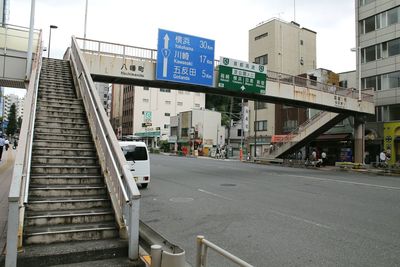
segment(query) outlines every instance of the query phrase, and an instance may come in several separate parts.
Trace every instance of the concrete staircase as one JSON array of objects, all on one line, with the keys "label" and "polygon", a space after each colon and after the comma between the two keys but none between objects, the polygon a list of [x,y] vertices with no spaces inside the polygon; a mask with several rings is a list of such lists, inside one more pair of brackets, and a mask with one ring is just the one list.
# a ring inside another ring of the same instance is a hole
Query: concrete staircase
[{"label": "concrete staircase", "polygon": [[274,159],[284,157],[289,154],[292,153],[301,148],[311,141],[331,128],[341,121],[348,117],[348,114],[340,114],[326,111],[322,111],[316,115],[312,118],[301,125],[294,131],[292,133],[288,134],[286,139],[281,142],[276,144],[274,150],[269,152],[267,158],[271,160]]},{"label": "concrete staircase", "polygon": [[40,77],[33,145],[31,169],[31,178],[29,190],[29,201],[26,208],[24,232],[24,245],[37,244],[47,244],[57,242],[63,242],[117,238],[118,232],[112,207],[104,181],[84,109],[83,102],[76,97],[69,61],[56,60],[44,58]]}]

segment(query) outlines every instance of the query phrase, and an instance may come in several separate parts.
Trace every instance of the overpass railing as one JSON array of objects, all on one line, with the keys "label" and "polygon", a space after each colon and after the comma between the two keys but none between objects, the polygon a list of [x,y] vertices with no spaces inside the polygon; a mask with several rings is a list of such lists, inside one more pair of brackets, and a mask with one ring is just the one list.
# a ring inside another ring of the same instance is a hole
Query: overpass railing
[{"label": "overpass railing", "polygon": [[99,159],[110,195],[112,203],[120,230],[120,236],[123,238],[128,238],[129,246],[129,258],[132,260],[137,260],[139,256],[139,215],[140,193],[129,169],[105,111],[99,97],[89,71],[75,37],[73,35],[70,49],[66,53],[64,58],[70,58],[75,81],[77,85],[77,95],[82,97],[87,115],[91,131],[96,147],[98,153]]},{"label": "overpass railing", "polygon": [[34,130],[34,126],[36,111],[36,104],[40,74],[42,62],[42,36],[40,31],[38,39],[39,40],[32,66],[29,84],[24,106],[24,114],[19,137],[19,143],[15,160],[14,165],[10,189],[8,199],[9,205],[7,229],[7,240],[6,267],[17,266],[17,249],[22,247],[22,237],[24,222],[25,205],[28,201],[28,194],[30,175],[31,156]]},{"label": "overpass railing", "polygon": [[[27,54],[29,43],[29,28],[8,24],[1,24],[0,29],[0,85],[8,87],[25,88],[24,82],[26,74]],[[32,50],[36,51],[39,45],[39,35],[41,34],[39,30],[35,30],[33,37],[33,46]]]},{"label": "overpass railing", "polygon": [[[76,38],[77,42],[85,53],[88,53],[102,55],[107,55],[115,57],[128,58],[132,58],[149,61],[155,63],[157,59],[157,50],[142,47],[132,46],[109,42],[94,40],[90,39]],[[269,81],[288,84],[303,87],[347,97],[358,99],[359,93],[357,89],[353,88],[347,88],[326,84],[302,77],[271,71],[267,71],[267,76]],[[374,102],[374,97],[373,92],[365,90],[361,94],[362,101]],[[219,60],[215,60],[213,64],[217,67],[219,64]]]}]

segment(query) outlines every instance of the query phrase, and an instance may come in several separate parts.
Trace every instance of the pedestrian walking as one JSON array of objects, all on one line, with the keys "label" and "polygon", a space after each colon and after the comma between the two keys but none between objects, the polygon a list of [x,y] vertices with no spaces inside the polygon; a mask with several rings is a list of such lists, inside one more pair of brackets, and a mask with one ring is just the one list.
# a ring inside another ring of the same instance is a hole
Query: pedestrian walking
[{"label": "pedestrian walking", "polygon": [[327,162],[327,155],[325,151],[324,150],[321,154],[322,164],[322,166],[325,166]]},{"label": "pedestrian walking", "polygon": [[0,162],[2,158],[3,148],[5,144],[5,138],[4,140],[3,135],[0,135]]},{"label": "pedestrian walking", "polygon": [[4,146],[6,151],[8,151],[9,145],[9,140],[6,138],[4,142]]},{"label": "pedestrian walking", "polygon": [[13,149],[16,149],[18,145],[18,143],[17,139],[14,139],[13,145]]}]

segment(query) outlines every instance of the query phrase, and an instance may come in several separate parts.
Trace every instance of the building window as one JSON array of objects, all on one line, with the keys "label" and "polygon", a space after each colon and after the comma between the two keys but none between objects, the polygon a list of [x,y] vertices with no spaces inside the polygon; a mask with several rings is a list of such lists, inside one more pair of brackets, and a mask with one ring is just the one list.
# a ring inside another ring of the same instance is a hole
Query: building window
[{"label": "building window", "polygon": [[348,88],[348,81],[346,80],[341,81],[339,82],[339,86],[343,88]]},{"label": "building window", "polygon": [[242,135],[242,131],[243,130],[239,129],[237,131],[237,136],[241,137]]},{"label": "building window", "polygon": [[365,48],[365,56],[366,62],[375,61],[376,59],[376,46],[374,46],[376,45]]},{"label": "building window", "polygon": [[166,106],[167,105],[171,105],[171,101],[167,101],[169,100],[165,101]]},{"label": "building window", "polygon": [[170,113],[166,113],[163,115],[169,117],[170,115]]},{"label": "building window", "polygon": [[170,125],[166,124],[164,124],[164,129],[168,129]]},{"label": "building window", "polygon": [[263,38],[268,36],[268,32],[264,33],[255,37],[254,40],[256,41]]},{"label": "building window", "polygon": [[360,2],[360,6],[362,6],[375,2],[375,0],[360,0],[359,4]]},{"label": "building window", "polygon": [[146,103],[150,102],[149,101],[149,99],[145,98],[143,98],[143,102]]},{"label": "building window", "polygon": [[399,55],[400,53],[400,38],[392,40],[388,42],[387,41],[388,56],[392,56]]},{"label": "building window", "polygon": [[267,120],[262,120],[264,121],[255,121],[255,130],[258,131],[266,131],[267,129]]},{"label": "building window", "polygon": [[160,92],[170,93],[172,91],[169,89],[160,88]]},{"label": "building window", "polygon": [[181,137],[188,137],[188,131],[189,133],[188,128],[182,128],[181,131]]},{"label": "building window", "polygon": [[371,16],[373,17],[370,17],[364,20],[364,25],[365,29],[364,32],[367,33],[371,32],[375,30],[375,16]]},{"label": "building window", "polygon": [[256,110],[265,109],[267,108],[267,103],[263,102],[256,102],[258,101],[254,102],[254,107]]},{"label": "building window", "polygon": [[197,108],[201,107],[200,106],[200,104],[195,103],[194,107],[195,106]]},{"label": "building window", "polygon": [[143,87],[143,90],[148,91],[149,89],[149,87]]},{"label": "building window", "polygon": [[183,102],[177,102],[178,107],[179,106],[183,106]]},{"label": "building window", "polygon": [[304,41],[302,40],[300,40],[300,45],[304,45]]},{"label": "building window", "polygon": [[255,58],[254,62],[257,64],[263,65],[267,65],[268,63],[268,54],[266,54]]}]

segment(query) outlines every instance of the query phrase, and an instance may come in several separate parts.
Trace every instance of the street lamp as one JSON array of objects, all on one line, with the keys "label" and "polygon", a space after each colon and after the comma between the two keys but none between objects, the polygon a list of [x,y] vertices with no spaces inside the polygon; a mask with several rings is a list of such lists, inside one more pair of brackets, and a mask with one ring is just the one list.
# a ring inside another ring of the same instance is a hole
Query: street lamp
[{"label": "street lamp", "polygon": [[50,51],[51,37],[51,33],[52,29],[57,29],[58,27],[54,25],[50,25],[49,39],[48,52],[48,59],[50,56]]}]

